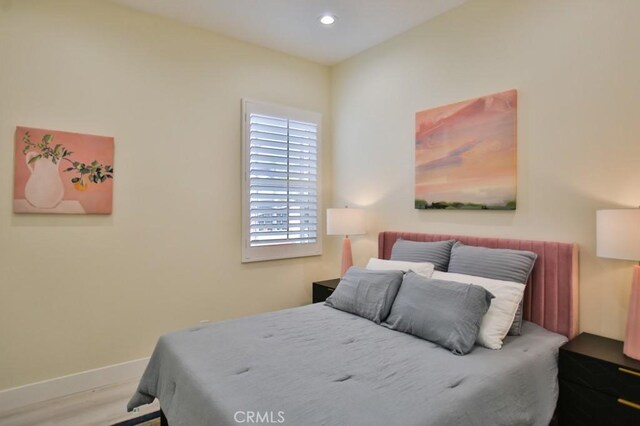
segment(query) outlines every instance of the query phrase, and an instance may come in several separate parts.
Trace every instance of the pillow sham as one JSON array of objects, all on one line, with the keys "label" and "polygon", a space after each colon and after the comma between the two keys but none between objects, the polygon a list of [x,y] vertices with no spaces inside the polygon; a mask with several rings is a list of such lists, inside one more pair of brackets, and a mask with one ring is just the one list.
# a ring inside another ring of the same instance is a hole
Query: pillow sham
[{"label": "pillow sham", "polygon": [[436,271],[447,271],[451,250],[455,240],[431,242],[423,242],[398,239],[393,245],[390,259],[392,260],[418,262],[426,262],[433,263]]},{"label": "pillow sham", "polygon": [[365,269],[372,270],[397,270],[405,272],[412,270],[418,274],[428,278],[431,277],[434,271],[434,266],[432,263],[424,262],[418,262],[398,261],[370,258],[370,259]]},{"label": "pillow sham", "polygon": [[447,272],[453,273],[457,273],[525,284],[533,268],[537,256],[534,252],[508,249],[496,249],[483,247],[467,246],[457,241],[452,247],[450,261]]},{"label": "pillow sham", "polygon": [[438,344],[457,355],[464,355],[471,351],[476,341],[479,332],[482,319],[489,308],[493,295],[482,287],[471,284],[465,284],[422,277],[413,272],[409,272],[405,275],[388,317],[382,325],[393,330],[401,331]]},{"label": "pillow sham", "polygon": [[351,267],[346,273],[332,294],[326,299],[325,304],[330,307],[357,315],[379,324],[387,317],[402,281],[403,272],[398,270],[374,271],[356,267]]},{"label": "pillow sham", "polygon": [[477,339],[477,343],[487,348],[496,350],[501,348],[513,321],[524,294],[524,286],[518,283],[460,274],[439,272],[435,272],[432,278],[436,279],[476,285],[480,286],[494,295],[487,313],[483,317]]},{"label": "pillow sham", "polygon": [[[537,259],[537,254],[529,251],[506,249],[495,249],[482,247],[467,246],[457,241],[452,248],[448,272],[457,273],[488,278],[520,283],[525,285]],[[508,335],[520,335],[522,320],[522,306],[520,306]]]}]

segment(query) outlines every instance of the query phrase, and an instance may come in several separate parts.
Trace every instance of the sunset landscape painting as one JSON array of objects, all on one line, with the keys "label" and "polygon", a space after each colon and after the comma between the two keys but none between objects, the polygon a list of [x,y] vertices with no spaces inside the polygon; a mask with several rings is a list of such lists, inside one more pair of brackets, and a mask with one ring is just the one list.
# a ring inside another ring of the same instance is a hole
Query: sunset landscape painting
[{"label": "sunset landscape painting", "polygon": [[415,158],[415,209],[424,209],[516,210],[517,162],[517,90],[504,92],[427,110],[416,113]]}]

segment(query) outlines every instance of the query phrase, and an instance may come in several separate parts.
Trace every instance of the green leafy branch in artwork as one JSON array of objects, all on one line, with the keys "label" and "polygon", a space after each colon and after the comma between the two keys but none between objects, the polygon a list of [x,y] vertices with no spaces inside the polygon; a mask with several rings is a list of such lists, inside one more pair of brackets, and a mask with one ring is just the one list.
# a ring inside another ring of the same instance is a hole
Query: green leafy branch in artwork
[{"label": "green leafy branch in artwork", "polygon": [[26,155],[29,150],[34,150],[38,152],[38,154],[29,160],[28,164],[32,164],[41,158],[50,159],[54,164],[58,164],[58,162],[74,153],[69,151],[60,144],[56,144],[53,148],[50,143],[53,141],[53,135],[49,134],[44,135],[41,142],[37,143],[31,141],[30,133],[27,131],[23,137],[23,141],[25,145],[22,153]]},{"label": "green leafy branch in artwork", "polygon": [[72,165],[64,170],[66,172],[75,172],[80,175],[71,179],[76,189],[82,191],[86,189],[89,182],[97,184],[104,182],[108,179],[113,179],[114,170],[112,165],[102,164],[95,160],[88,164],[68,159],[73,153],[60,144],[57,144],[52,148],[53,135],[49,134],[45,134],[39,143],[32,142],[30,133],[27,131],[23,137],[24,146],[23,151],[25,155],[31,150],[35,151],[39,154],[30,159],[28,164],[32,164],[42,158],[49,159],[55,164],[57,164],[64,159]]},{"label": "green leafy branch in artwork", "polygon": [[110,165],[101,165],[98,161],[94,161],[88,165],[84,163],[69,161],[72,163],[72,167],[65,169],[65,172],[75,171],[80,174],[80,177],[74,177],[71,181],[75,184],[83,181],[86,174],[89,182],[97,183],[101,183],[108,179],[113,179],[113,167]]}]

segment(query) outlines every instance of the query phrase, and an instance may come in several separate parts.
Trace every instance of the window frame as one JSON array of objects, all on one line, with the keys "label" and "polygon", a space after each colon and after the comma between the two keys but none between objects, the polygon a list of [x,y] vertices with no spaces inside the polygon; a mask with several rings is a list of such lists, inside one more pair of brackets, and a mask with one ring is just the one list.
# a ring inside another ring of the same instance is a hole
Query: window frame
[{"label": "window frame", "polygon": [[[322,135],[322,113],[248,99],[242,99],[242,248],[242,263],[305,257],[322,255],[323,220],[322,207],[322,191],[321,186],[322,174],[321,167],[322,161],[321,157]],[[250,148],[249,115],[252,113],[262,114],[268,116],[285,117],[290,120],[315,123],[317,127],[316,138],[316,193],[316,230],[316,243],[300,243],[269,245],[252,247],[250,243],[250,160],[249,156]]]}]

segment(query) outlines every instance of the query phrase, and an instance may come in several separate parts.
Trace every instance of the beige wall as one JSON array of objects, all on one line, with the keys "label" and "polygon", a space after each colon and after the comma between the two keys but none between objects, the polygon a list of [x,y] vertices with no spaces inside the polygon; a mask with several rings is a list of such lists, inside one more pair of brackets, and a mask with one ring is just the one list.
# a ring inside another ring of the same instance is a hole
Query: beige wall
[{"label": "beige wall", "polygon": [[[582,247],[581,329],[618,338],[623,335],[632,263],[595,258],[594,227],[596,208],[640,205],[640,119],[640,55],[638,50],[640,5],[636,0],[530,0],[476,0],[337,66],[331,71],[321,66],[137,12],[102,0],[0,0],[0,385],[0,389],[148,356],[159,334],[207,319],[212,321],[308,303],[311,280],[335,276],[340,239],[326,240],[324,257],[240,265],[240,98],[247,97],[320,111],[324,116],[324,200],[368,207],[369,235],[353,239],[357,264],[376,254],[376,231],[388,229],[575,241]],[[512,88],[519,89],[519,191],[517,212],[426,212],[413,210],[413,132],[415,111]],[[116,170],[114,215],[98,217],[27,216],[11,214],[13,132],[18,125],[109,135],[116,137]]]},{"label": "beige wall", "polygon": [[[366,206],[370,212],[370,236],[353,240],[357,264],[376,254],[375,232],[388,229],[537,239],[576,242],[581,246],[581,330],[618,338],[623,337],[631,276],[632,263],[595,257],[595,210],[607,207],[640,205],[640,47],[640,2],[633,0],[495,0],[476,0],[340,64],[332,71],[332,94],[334,125],[334,201]],[[514,212],[417,211],[413,209],[414,115],[416,111],[514,88],[519,90],[518,209]]]},{"label": "beige wall", "polygon": [[[331,277],[336,271],[324,268],[322,257],[241,265],[240,109],[242,97],[290,105],[322,112],[324,120],[324,187],[330,189],[330,79],[329,68],[130,10],[107,1],[65,0],[0,0],[0,389],[148,356],[159,334],[207,319],[212,321],[309,303],[311,280]],[[12,215],[13,130],[19,125],[115,136],[116,142],[114,212],[112,216],[78,216]]]}]

